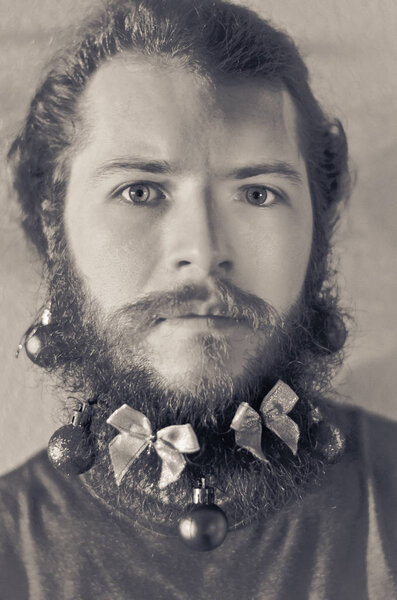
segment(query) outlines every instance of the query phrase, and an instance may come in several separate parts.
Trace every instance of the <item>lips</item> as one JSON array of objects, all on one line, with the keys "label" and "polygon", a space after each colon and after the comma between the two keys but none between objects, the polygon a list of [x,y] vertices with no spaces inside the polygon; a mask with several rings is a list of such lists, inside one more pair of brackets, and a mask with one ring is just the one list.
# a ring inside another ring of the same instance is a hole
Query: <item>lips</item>
[{"label": "lips", "polygon": [[227,315],[222,315],[212,312],[203,314],[194,312],[190,312],[181,314],[158,318],[155,325],[176,328],[180,327],[184,330],[195,332],[204,332],[210,330],[234,330],[241,325],[240,321]]},{"label": "lips", "polygon": [[232,317],[226,315],[216,314],[211,313],[203,314],[190,313],[188,314],[184,314],[177,317],[175,318],[186,319],[193,319],[197,318],[204,319],[231,319]]},{"label": "lips", "polygon": [[169,314],[157,315],[156,321],[157,323],[162,322],[166,320],[210,320],[222,322],[231,321],[235,321],[237,324],[237,320],[230,315],[225,311],[218,310],[220,311],[208,312],[186,312],[181,313],[178,311],[173,311]]},{"label": "lips", "polygon": [[238,323],[238,321],[229,316],[210,314],[212,313],[202,315],[202,314],[189,313],[189,314],[176,315],[159,317],[156,319],[156,323],[160,323],[166,321],[195,321],[193,320],[210,321],[224,323],[228,322],[229,324],[232,322]]},{"label": "lips", "polygon": [[224,319],[235,320],[235,317],[232,316],[227,306],[222,305],[212,297],[212,301],[207,301],[203,303],[190,302],[183,305],[170,306],[156,315],[156,322],[167,320],[174,319]]}]

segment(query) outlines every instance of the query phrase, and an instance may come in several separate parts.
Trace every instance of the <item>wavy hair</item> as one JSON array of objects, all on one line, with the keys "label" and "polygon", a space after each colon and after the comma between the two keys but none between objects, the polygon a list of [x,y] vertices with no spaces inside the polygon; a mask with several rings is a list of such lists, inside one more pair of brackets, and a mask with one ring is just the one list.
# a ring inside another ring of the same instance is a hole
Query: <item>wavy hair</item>
[{"label": "wavy hair", "polygon": [[56,270],[57,254],[64,248],[63,207],[73,147],[84,142],[84,131],[79,118],[79,100],[89,79],[102,64],[119,53],[138,53],[150,59],[177,60],[182,66],[216,82],[225,78],[257,78],[282,87],[290,93],[298,113],[298,136],[308,173],[314,217],[314,231],[311,258],[305,285],[306,298],[311,309],[304,327],[309,346],[318,353],[335,354],[344,346],[346,331],[330,276],[329,260],[331,239],[338,217],[340,205],[347,196],[349,181],[347,144],[343,128],[339,121],[328,118],[315,98],[310,88],[307,68],[291,38],[249,9],[220,0],[111,0],[93,17],[84,22],[74,36],[73,43],[55,57],[33,99],[23,128],[11,146],[9,156],[14,175],[14,184],[22,211],[22,223],[28,237],[35,246],[50,272]]}]

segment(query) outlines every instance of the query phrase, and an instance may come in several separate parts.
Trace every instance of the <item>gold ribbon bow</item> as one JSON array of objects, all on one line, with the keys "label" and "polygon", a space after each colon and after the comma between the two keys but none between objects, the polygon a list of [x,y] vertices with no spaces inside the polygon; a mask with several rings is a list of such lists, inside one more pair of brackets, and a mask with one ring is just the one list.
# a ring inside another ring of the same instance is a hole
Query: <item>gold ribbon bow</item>
[{"label": "gold ribbon bow", "polygon": [[185,467],[186,461],[182,453],[193,453],[199,450],[199,444],[196,436],[190,424],[174,425],[159,430],[154,436],[149,419],[142,413],[124,404],[107,419],[107,423],[116,428],[120,433],[109,443],[109,451],[117,485],[119,485],[122,479],[131,465],[148,446],[153,446],[162,460],[162,469],[158,488],[162,489],[177,480]]},{"label": "gold ribbon bow", "polygon": [[258,458],[264,462],[268,462],[263,453],[261,443],[262,429],[261,416],[263,419],[266,427],[276,434],[291,450],[296,455],[300,434],[298,425],[287,415],[296,404],[298,397],[292,389],[286,384],[283,381],[279,380],[262,401],[258,414],[248,403],[244,402],[239,405],[230,427],[235,430],[235,438],[238,445],[248,450]]}]

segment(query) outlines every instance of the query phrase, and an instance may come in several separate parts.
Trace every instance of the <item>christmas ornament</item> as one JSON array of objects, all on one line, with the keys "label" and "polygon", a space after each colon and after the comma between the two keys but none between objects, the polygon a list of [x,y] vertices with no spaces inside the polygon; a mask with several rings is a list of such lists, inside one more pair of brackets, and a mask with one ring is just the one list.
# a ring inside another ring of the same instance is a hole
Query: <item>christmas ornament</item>
[{"label": "christmas ornament", "polygon": [[95,458],[92,440],[89,430],[89,421],[90,403],[82,405],[74,411],[71,423],[62,427],[55,432],[50,439],[48,445],[48,457],[55,468],[67,475],[78,475],[89,470],[93,464]]},{"label": "christmas ornament", "polygon": [[48,327],[51,322],[51,307],[50,302],[43,310],[38,320],[31,326],[27,330],[24,334],[20,342],[16,351],[16,358],[18,358],[21,350],[25,346],[25,351],[29,359],[38,366],[45,367],[49,365],[49,358],[44,351],[47,345],[49,331]]},{"label": "christmas ornament", "polygon": [[227,518],[223,510],[214,503],[214,489],[206,486],[205,478],[202,478],[196,487],[193,488],[193,504],[179,522],[179,532],[181,539],[186,546],[192,550],[199,551],[209,551],[213,550],[222,544],[227,534],[228,528],[228,523]]},{"label": "christmas ornament", "polygon": [[164,428],[153,434],[149,419],[142,413],[124,404],[107,419],[107,423],[116,428],[120,433],[109,443],[109,451],[117,485],[120,485],[122,479],[131,465],[145,449],[153,447],[162,460],[162,468],[159,483],[159,489],[164,488],[178,479],[185,467],[186,463],[183,453],[196,453],[200,448],[197,438],[190,424],[174,425]]},{"label": "christmas ornament", "polygon": [[314,454],[326,463],[331,464],[338,462],[344,454],[346,446],[346,436],[338,426],[331,419],[324,416],[319,407],[315,406],[309,413],[309,434],[312,444]]}]

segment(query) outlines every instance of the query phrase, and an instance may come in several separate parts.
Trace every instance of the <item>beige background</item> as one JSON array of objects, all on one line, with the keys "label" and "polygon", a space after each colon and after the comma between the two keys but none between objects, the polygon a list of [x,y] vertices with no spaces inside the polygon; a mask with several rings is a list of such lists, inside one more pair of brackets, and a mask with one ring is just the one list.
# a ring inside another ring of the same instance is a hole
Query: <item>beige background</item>
[{"label": "beige background", "polygon": [[[253,0],[248,4],[290,32],[298,42],[308,63],[316,93],[329,110],[344,121],[350,142],[352,160],[357,170],[357,182],[350,206],[338,235],[342,287],[345,304],[355,310],[357,326],[349,345],[349,357],[338,379],[339,390],[345,400],[397,420],[397,341],[396,273],[397,237],[397,150],[396,119],[397,97],[397,2],[392,0]],[[28,250],[18,226],[18,211],[6,185],[4,165],[1,172],[0,281],[1,386],[0,439],[0,473],[9,470],[43,447],[59,422],[60,401],[38,369],[23,355],[16,361],[13,355],[20,336],[33,319],[40,304],[40,266],[32,251]],[[61,31],[82,13],[90,3],[76,0],[0,0],[0,94],[1,162],[3,166],[5,150],[23,117],[43,63],[53,52]]]}]

